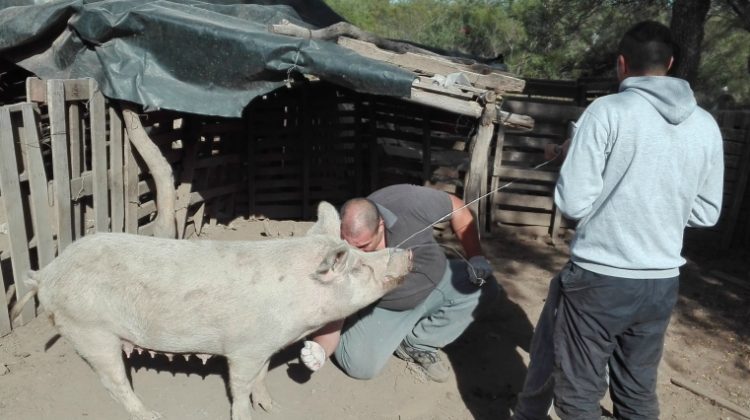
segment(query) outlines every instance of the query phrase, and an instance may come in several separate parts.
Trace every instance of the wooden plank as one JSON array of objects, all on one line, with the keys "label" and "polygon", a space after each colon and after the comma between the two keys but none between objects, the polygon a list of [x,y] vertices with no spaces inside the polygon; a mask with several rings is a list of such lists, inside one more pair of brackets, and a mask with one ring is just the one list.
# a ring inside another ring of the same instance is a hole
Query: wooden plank
[{"label": "wooden plank", "polygon": [[551,211],[553,206],[553,201],[552,197],[546,196],[538,196],[505,192],[498,193],[497,204],[500,206],[506,206],[521,207],[533,209],[542,209],[546,211]]},{"label": "wooden plank", "polygon": [[[30,267],[30,259],[24,212],[20,185],[19,174],[10,113],[9,108],[4,107],[0,109],[0,158],[2,162],[0,166],[0,189],[4,197],[5,216],[6,214],[13,275],[13,279],[16,286],[16,296],[18,300],[26,294],[28,287],[25,283],[26,274]],[[36,314],[34,301],[30,301],[23,308],[17,321],[19,325],[24,325],[33,319]]]},{"label": "wooden plank", "polygon": [[508,135],[505,142],[505,146],[522,148],[537,149],[543,151],[546,145],[552,143],[558,143],[547,137],[536,137],[513,135]]},{"label": "wooden plank", "polygon": [[22,110],[24,130],[24,139],[21,143],[21,149],[26,158],[26,167],[29,174],[30,204],[38,253],[39,268],[46,266],[55,256],[54,238],[51,225],[51,211],[48,199],[47,182],[47,177],[42,156],[42,146],[40,140],[39,126],[37,122],[37,116],[31,103],[26,103]]},{"label": "wooden plank", "polygon": [[750,419],[750,411],[732,402],[708,392],[704,386],[695,385],[691,384],[684,380],[674,377],[670,378],[670,380],[673,384],[689,391],[696,395],[706,398],[712,403],[748,419]]},{"label": "wooden plank", "polygon": [[124,169],[123,139],[124,127],[119,115],[113,107],[108,107],[110,134],[110,163],[111,169],[109,170],[110,176],[111,222],[111,230],[114,232],[123,232],[125,220],[125,197],[123,169]]},{"label": "wooden plank", "polygon": [[[504,183],[501,184],[498,174],[501,172],[502,166],[502,153],[506,139],[505,129],[502,125],[498,125],[496,136],[496,142],[494,151],[492,171],[490,175],[490,189],[491,193],[489,202],[491,210],[492,209],[496,208],[497,196],[498,192]],[[495,213],[490,210],[490,225],[489,229],[492,233],[495,226],[496,226]]]},{"label": "wooden plank", "polygon": [[585,108],[572,104],[563,104],[545,103],[538,101],[518,100],[514,100],[506,98],[503,102],[503,107],[512,112],[527,115],[533,118],[536,122],[543,121],[550,121],[557,122],[571,120],[576,121],[583,112]]},{"label": "wooden plank", "polygon": [[[74,79],[72,80],[66,80],[64,84],[64,95],[69,101],[88,100],[89,98],[89,87],[87,79]],[[48,86],[45,81],[35,77],[26,78],[26,85],[27,101],[41,103],[48,102],[48,94],[47,90]]]},{"label": "wooden plank", "polygon": [[[138,172],[139,170],[135,155],[135,151],[125,131],[124,134],[124,158],[125,162],[123,170],[124,174],[125,213],[125,232],[134,234],[138,232],[138,207],[139,203],[138,186]],[[118,110],[118,116],[122,122],[122,113]]]},{"label": "wooden plank", "polygon": [[[210,168],[220,166],[225,166],[229,165],[238,164],[242,161],[240,157],[241,156],[232,154],[233,155],[221,155],[206,157],[200,159],[196,159],[194,165],[194,169]],[[187,151],[183,151],[184,155],[189,155]],[[184,147],[188,147],[187,145]]]},{"label": "wooden plank", "polygon": [[447,86],[443,86],[437,83],[437,81],[431,78],[423,76],[418,76],[412,84],[414,88],[437,93],[444,95],[467,99],[473,99],[478,94],[484,93],[486,90],[467,86],[457,85]]},{"label": "wooden plank", "polygon": [[55,188],[55,202],[57,217],[58,252],[62,252],[73,241],[72,228],[71,195],[69,179],[69,166],[67,141],[66,108],[64,92],[64,84],[62,80],[47,80],[47,98],[50,126],[50,134],[52,147],[53,169],[53,176]]},{"label": "wooden plank", "polygon": [[93,202],[95,218],[95,232],[105,232],[109,230],[109,212],[107,166],[106,123],[106,118],[105,99],[94,79],[89,79],[89,90],[91,94],[91,98],[89,102],[90,122],[90,129],[92,153],[92,168],[94,176],[93,193]]},{"label": "wooden plank", "polygon": [[[67,120],[67,126],[69,146],[70,172],[71,179],[79,177],[83,171],[83,148],[85,141],[84,137],[85,127],[85,122],[82,118],[80,110],[81,105],[76,102],[69,102],[67,106],[68,115]],[[72,227],[73,237],[73,241],[84,234],[85,227],[84,216],[81,203],[77,198],[72,203],[72,213],[73,223]],[[76,193],[75,197],[80,197],[77,190],[71,189]]]},{"label": "wooden plank", "polygon": [[540,152],[533,152],[535,153],[523,152],[517,151],[505,150],[502,157],[503,161],[514,162],[527,163],[531,165],[542,163],[544,160],[544,155]]},{"label": "wooden plank", "polygon": [[436,93],[423,91],[416,89],[412,89],[410,98],[404,98],[405,100],[424,105],[475,118],[479,118],[482,113],[482,108],[478,102],[445,96]]},{"label": "wooden plank", "polygon": [[189,205],[193,205],[202,202],[206,202],[214,198],[224,196],[235,192],[242,188],[242,184],[237,183],[235,184],[227,184],[214,188],[205,190],[195,191],[190,194],[190,198]]},{"label": "wooden plank", "polygon": [[494,212],[495,216],[494,220],[498,223],[502,224],[521,225],[539,226],[548,227],[551,223],[551,219],[552,215],[549,213],[543,213],[527,212],[503,209],[496,209]]},{"label": "wooden plank", "polygon": [[407,52],[402,54],[384,50],[371,43],[346,37],[338,37],[338,44],[368,58],[391,63],[409,70],[430,75],[439,74],[444,75],[459,72],[463,73],[471,84],[478,87],[487,88],[500,92],[519,92],[523,91],[525,84],[524,80],[498,73],[482,74],[476,73],[468,66],[452,62],[442,58]]}]

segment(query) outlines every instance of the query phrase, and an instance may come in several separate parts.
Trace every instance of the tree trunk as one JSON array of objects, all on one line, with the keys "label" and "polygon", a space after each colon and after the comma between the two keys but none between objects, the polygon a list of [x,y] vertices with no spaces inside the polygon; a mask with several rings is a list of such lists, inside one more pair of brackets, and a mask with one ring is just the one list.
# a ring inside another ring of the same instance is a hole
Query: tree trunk
[{"label": "tree trunk", "polygon": [[704,27],[711,0],[675,0],[672,10],[671,28],[676,44],[675,63],[671,72],[672,76],[683,78],[692,84],[696,79],[700,62],[701,46],[704,36]]}]

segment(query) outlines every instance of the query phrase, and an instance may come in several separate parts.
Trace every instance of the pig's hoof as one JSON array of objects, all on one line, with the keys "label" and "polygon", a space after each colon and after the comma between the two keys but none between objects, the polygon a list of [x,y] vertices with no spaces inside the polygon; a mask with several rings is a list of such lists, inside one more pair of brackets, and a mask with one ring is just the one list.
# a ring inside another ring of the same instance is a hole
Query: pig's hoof
[{"label": "pig's hoof", "polygon": [[251,397],[253,409],[256,410],[262,409],[267,412],[270,412],[274,410],[274,408],[278,408],[277,404],[271,397],[267,392],[259,394],[254,392]]},{"label": "pig's hoof", "polygon": [[131,418],[133,420],[155,420],[162,419],[162,415],[160,413],[153,411],[145,411],[145,412],[133,414]]}]

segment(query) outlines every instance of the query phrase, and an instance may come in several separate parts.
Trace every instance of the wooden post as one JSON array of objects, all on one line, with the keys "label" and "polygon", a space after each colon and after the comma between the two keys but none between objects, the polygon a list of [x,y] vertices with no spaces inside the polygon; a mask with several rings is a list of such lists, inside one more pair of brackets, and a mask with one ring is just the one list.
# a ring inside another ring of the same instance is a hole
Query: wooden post
[{"label": "wooden post", "polygon": [[105,100],[94,79],[89,79],[89,87],[90,99],[89,103],[90,115],[90,136],[92,153],[93,189],[93,202],[95,218],[95,232],[105,232],[109,230],[109,211],[107,165],[106,142],[106,121]]},{"label": "wooden post", "polygon": [[53,160],[53,173],[55,192],[55,203],[57,218],[58,252],[62,252],[73,241],[72,228],[71,198],[67,141],[66,110],[63,80],[47,80],[47,97]]},{"label": "wooden post", "polygon": [[363,147],[365,130],[363,130],[364,111],[363,106],[362,94],[355,94],[355,126],[354,147],[355,191],[355,197],[364,197],[363,176],[364,156],[363,156],[365,148]]},{"label": "wooden post", "polygon": [[125,232],[134,234],[138,234],[138,213],[139,201],[138,182],[139,184],[138,173],[139,169],[136,161],[135,152],[132,147],[126,131],[124,140],[123,138],[124,160],[124,184],[125,206]]},{"label": "wooden post", "polygon": [[310,201],[310,170],[312,155],[312,145],[315,140],[315,136],[311,133],[312,129],[311,119],[313,114],[311,108],[311,104],[308,85],[301,90],[302,99],[297,102],[298,115],[302,125],[302,142],[303,142],[301,187],[302,191],[302,203],[301,214],[303,220],[309,220],[311,216],[310,208],[312,204]]},{"label": "wooden post", "polygon": [[26,158],[26,169],[29,177],[30,199],[30,207],[32,215],[40,268],[46,266],[55,256],[54,238],[51,226],[50,207],[48,198],[47,179],[41,149],[41,145],[36,113],[31,103],[22,103],[21,108],[24,130],[24,139],[21,143],[21,149]]},{"label": "wooden post", "polygon": [[503,125],[499,123],[496,135],[496,139],[495,152],[493,162],[493,168],[491,176],[490,190],[491,192],[489,203],[490,209],[490,231],[491,233],[496,226],[495,217],[495,209],[497,208],[498,194],[498,189],[501,187],[499,177],[500,172],[502,165],[502,159],[505,140],[505,129]]},{"label": "wooden post", "polygon": [[423,123],[422,125],[423,145],[422,153],[422,170],[423,184],[430,182],[432,177],[431,154],[431,136],[430,113],[430,109],[427,107],[423,107],[422,112]]},{"label": "wooden post", "polygon": [[494,129],[494,125],[492,122],[492,116],[496,114],[496,103],[492,101],[486,104],[478,125],[477,133],[472,137],[472,145],[470,167],[466,177],[464,193],[464,200],[467,204],[476,201],[468,206],[475,214],[480,232],[486,231],[486,205],[481,202],[486,199],[477,200],[482,196],[482,184],[487,182],[486,177],[488,162],[488,156]]},{"label": "wooden post", "polygon": [[174,179],[171,166],[162,153],[149,137],[142,125],[138,115],[132,108],[124,108],[122,112],[127,132],[131,142],[145,162],[156,185],[157,216],[154,228],[154,235],[159,237],[176,238],[175,214],[174,209],[176,192],[174,186]]},{"label": "wooden post", "polygon": [[247,147],[248,159],[248,209],[248,216],[254,215],[256,211],[256,154],[257,138],[253,131],[256,126],[251,123],[253,122],[249,113],[246,117],[246,127],[245,131],[248,137]]},{"label": "wooden post", "polygon": [[[14,283],[16,287],[16,297],[20,300],[29,290],[25,283],[26,275],[30,267],[30,260],[28,238],[26,233],[25,218],[23,209],[18,166],[9,107],[1,107],[0,112],[0,157],[3,161],[0,165],[0,189],[4,197],[3,201],[8,222],[8,230]],[[33,319],[36,314],[35,306],[33,299],[23,307],[18,318],[19,325],[24,325]]]},{"label": "wooden post", "polygon": [[111,105],[108,110],[109,114],[110,140],[110,165],[111,213],[111,230],[114,232],[123,232],[125,219],[125,201],[123,172],[125,165],[124,161],[123,128],[123,124],[119,114]]}]

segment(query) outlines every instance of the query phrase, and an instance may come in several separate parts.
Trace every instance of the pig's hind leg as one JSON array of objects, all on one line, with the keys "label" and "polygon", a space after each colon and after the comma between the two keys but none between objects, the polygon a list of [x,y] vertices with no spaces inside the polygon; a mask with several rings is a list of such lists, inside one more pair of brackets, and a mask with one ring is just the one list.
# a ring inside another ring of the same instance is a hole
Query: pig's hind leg
[{"label": "pig's hind leg", "polygon": [[121,341],[119,337],[109,332],[100,330],[75,327],[62,323],[58,323],[61,335],[67,339],[98,375],[102,383],[114,399],[122,404],[134,420],[154,420],[162,417],[159,413],[148,410],[133,391],[127,378],[122,356]]},{"label": "pig's hind leg", "polygon": [[268,395],[264,385],[261,385],[262,391],[255,387],[257,380],[263,381],[263,372],[267,370],[268,362],[268,358],[264,358],[243,354],[227,355],[229,371],[229,383],[232,396],[231,417],[232,420],[251,420],[250,401],[250,396],[251,392],[259,391],[258,397],[263,398],[260,394]]},{"label": "pig's hind leg", "polygon": [[272,411],[276,405],[265,385],[265,378],[267,374],[270,361],[270,358],[261,369],[252,386],[251,397],[253,409],[257,410],[261,408],[265,411],[268,412]]}]

